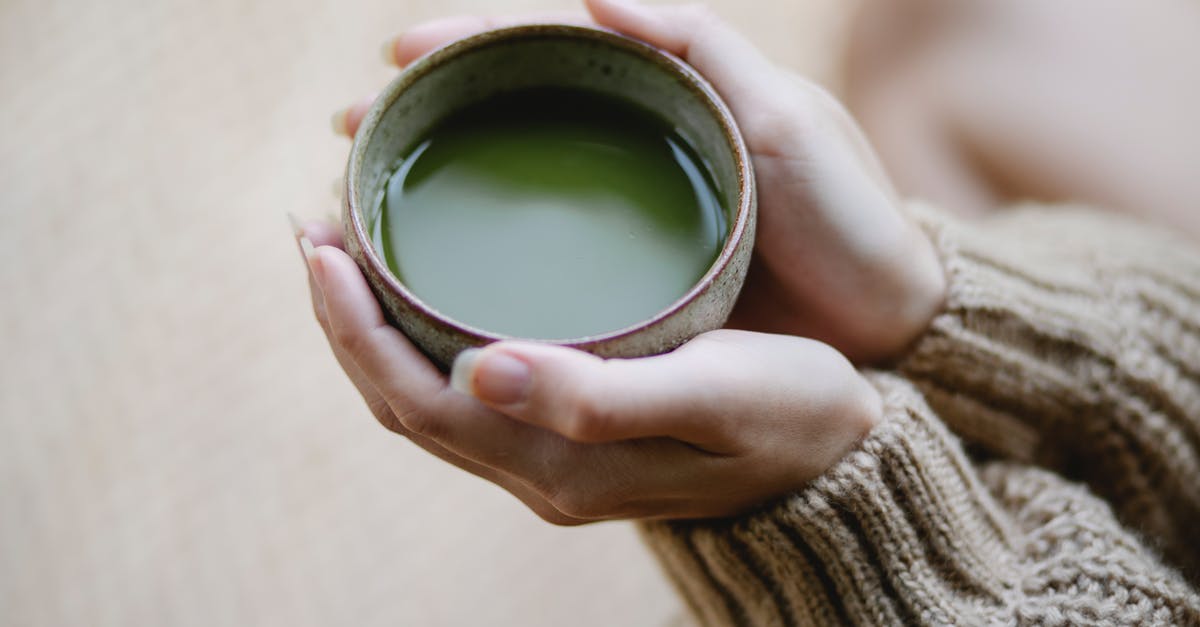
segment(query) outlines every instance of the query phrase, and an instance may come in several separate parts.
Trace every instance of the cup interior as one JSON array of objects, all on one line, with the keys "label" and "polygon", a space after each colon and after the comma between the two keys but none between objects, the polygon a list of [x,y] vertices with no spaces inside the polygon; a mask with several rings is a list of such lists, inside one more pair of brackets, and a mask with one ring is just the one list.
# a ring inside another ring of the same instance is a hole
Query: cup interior
[{"label": "cup interior", "polygon": [[[380,200],[397,160],[410,152],[441,120],[465,108],[502,93],[532,87],[574,88],[623,99],[654,113],[675,127],[676,131],[695,148],[708,167],[729,226],[725,246],[734,233],[742,183],[733,132],[710,87],[687,66],[649,46],[606,31],[572,26],[538,25],[492,31],[454,43],[415,63],[378,100],[364,121],[357,143],[365,147],[352,153],[347,179],[351,211],[358,213],[370,242],[372,229],[380,223]],[[364,253],[377,256],[377,250]]]},{"label": "cup interior", "polygon": [[656,114],[673,127],[676,135],[687,141],[706,166],[726,218],[727,232],[714,262],[686,293],[656,314],[624,328],[588,336],[550,341],[605,357],[635,357],[668,352],[698,334],[723,326],[735,303],[750,262],[756,222],[756,195],[749,155],[731,114],[710,85],[686,63],[653,47],[609,31],[575,26],[545,24],[520,26],[482,33],[450,44],[413,63],[387,87],[365,117],[356,136],[346,170],[344,212],[347,251],[357,261],[388,319],[445,373],[459,351],[509,337],[455,320],[424,303],[393,274],[374,245],[373,228],[380,224],[380,202],[394,167],[445,118],[501,93],[534,87],[569,88],[624,100]]}]

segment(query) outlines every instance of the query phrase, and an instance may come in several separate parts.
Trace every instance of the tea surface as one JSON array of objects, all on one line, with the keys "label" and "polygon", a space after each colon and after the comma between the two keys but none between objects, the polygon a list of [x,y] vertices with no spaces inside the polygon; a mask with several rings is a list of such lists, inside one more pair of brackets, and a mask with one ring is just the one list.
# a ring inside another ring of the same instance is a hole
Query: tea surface
[{"label": "tea surface", "polygon": [[726,217],[705,164],[666,122],[629,103],[592,93],[555,89],[527,89],[492,99],[448,118],[399,161],[386,186],[374,231],[375,243],[394,273],[426,304],[457,321],[497,334],[538,339],[569,339],[615,331],[653,316],[686,293],[714,262],[726,233]]}]

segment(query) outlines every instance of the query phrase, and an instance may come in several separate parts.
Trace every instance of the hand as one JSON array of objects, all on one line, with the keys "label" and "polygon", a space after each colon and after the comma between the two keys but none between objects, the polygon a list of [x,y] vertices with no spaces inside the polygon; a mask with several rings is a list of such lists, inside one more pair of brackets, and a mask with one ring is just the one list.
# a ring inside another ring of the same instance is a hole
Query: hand
[{"label": "hand", "polygon": [[[753,158],[759,194],[759,223],[754,262],[730,325],[735,328],[808,337],[827,342],[858,363],[882,362],[898,356],[928,325],[941,306],[945,290],[944,274],[931,244],[900,210],[898,201],[869,144],[845,109],[822,88],[789,74],[769,62],[751,44],[700,7],[645,7],[620,0],[587,0],[587,6],[595,23],[646,41],[682,57],[711,81],[736,116]],[[402,66],[444,43],[488,28],[531,21],[588,22],[583,16],[554,15],[531,18],[450,18],[419,26],[389,44],[384,52]],[[335,126],[352,136],[370,103],[368,99],[336,116]]]},{"label": "hand", "polygon": [[356,265],[340,248],[340,234],[332,225],[313,223],[301,227],[301,247],[306,251],[315,312],[337,358],[381,423],[441,458],[507,489],[546,521],[567,525],[617,518],[688,518],[732,515],[804,485],[842,457],[880,419],[880,397],[843,356],[825,344],[802,338],[727,330],[704,334],[672,353],[651,358],[607,361],[572,349],[527,342],[501,342],[463,355],[455,362],[451,383],[397,330],[388,324]]},{"label": "hand", "polygon": [[[710,79],[733,109],[754,155],[760,194],[760,225],[755,262],[732,324],[761,332],[727,330],[703,335],[668,355],[634,360],[603,360],[565,348],[522,342],[502,342],[463,356],[454,364],[454,387],[396,330],[387,324],[356,266],[340,249],[339,235],[326,225],[307,225],[303,232],[317,245],[307,257],[314,280],[314,307],[339,360],[382,423],[448,461],[503,486],[547,520],[565,525],[614,518],[722,517],[799,488],[837,461],[880,420],[880,398],[838,350],[862,362],[892,357],[922,330],[941,303],[944,282],[930,243],[903,216],[868,147],[843,109],[819,88],[789,76],[768,63],[751,45],[702,10],[667,7],[651,9],[610,0],[588,1],[595,23],[638,37],[682,56]],[[445,42],[506,21],[456,17],[416,28],[390,46],[401,65]],[[349,135],[354,133],[367,107],[363,102],[334,119]]]}]

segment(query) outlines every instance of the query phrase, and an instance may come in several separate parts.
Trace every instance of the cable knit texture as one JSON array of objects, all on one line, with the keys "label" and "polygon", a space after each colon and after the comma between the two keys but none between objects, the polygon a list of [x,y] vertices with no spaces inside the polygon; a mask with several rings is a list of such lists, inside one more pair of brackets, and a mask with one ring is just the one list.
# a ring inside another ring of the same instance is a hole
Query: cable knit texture
[{"label": "cable knit texture", "polygon": [[950,280],[947,308],[892,372],[867,374],[885,399],[885,418],[854,452],[798,493],[736,519],[640,523],[643,536],[703,625],[969,624],[1002,625],[1200,625],[1200,268],[1200,252],[1182,240],[1109,216],[1070,207],[1021,208],[980,223],[962,224],[918,205],[913,212],[937,244]]}]

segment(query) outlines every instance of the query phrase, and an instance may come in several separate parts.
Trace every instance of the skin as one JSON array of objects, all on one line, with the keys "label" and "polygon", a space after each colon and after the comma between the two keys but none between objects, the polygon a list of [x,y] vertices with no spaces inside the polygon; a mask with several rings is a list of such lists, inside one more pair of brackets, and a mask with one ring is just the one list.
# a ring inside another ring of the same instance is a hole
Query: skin
[{"label": "skin", "polygon": [[[399,331],[387,325],[359,270],[342,249],[338,229],[323,223],[304,224],[297,233],[307,261],[316,315],[338,360],[381,423],[447,461],[501,486],[547,521],[565,525],[620,518],[691,518],[733,515],[801,487],[836,463],[882,419],[881,399],[853,365],[891,360],[922,333],[943,303],[946,281],[932,245],[905,215],[869,144],[841,105],[817,86],[779,70],[738,34],[700,7],[647,7],[616,0],[588,0],[589,17],[571,16],[569,22],[595,23],[656,45],[685,59],[713,83],[738,120],[753,157],[759,192],[760,223],[753,267],[729,328],[705,334],[667,355],[632,360],[604,360],[568,348],[506,340],[459,358],[449,380],[438,372]],[[441,20],[416,27],[387,45],[384,53],[402,66],[447,41],[498,25],[546,19],[464,17]],[[369,100],[335,116],[335,126],[352,136]]]},{"label": "skin", "polygon": [[856,23],[847,57],[847,101],[868,132],[904,195],[928,198],[942,207],[984,216],[1018,200],[1081,201],[1095,207],[1136,216],[1200,239],[1200,176],[1200,131],[1195,117],[1200,108],[1200,5],[1193,0],[1156,0],[1150,3],[1108,0],[866,0]]}]

